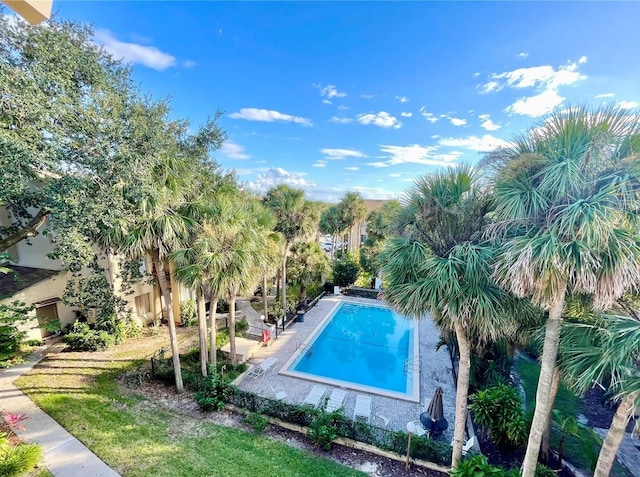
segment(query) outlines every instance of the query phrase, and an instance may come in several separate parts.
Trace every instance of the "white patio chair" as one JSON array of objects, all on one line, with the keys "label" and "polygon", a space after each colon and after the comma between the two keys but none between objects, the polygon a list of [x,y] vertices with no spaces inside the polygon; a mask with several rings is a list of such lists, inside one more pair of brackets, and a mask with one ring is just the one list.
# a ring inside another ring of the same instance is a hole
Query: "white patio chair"
[{"label": "white patio chair", "polygon": [[412,421],[413,425],[414,423],[415,431],[415,435],[421,437],[425,435],[426,435],[427,431],[419,420]]},{"label": "white patio chair", "polygon": [[270,386],[273,393],[276,399],[280,401],[285,399],[288,395],[284,387],[278,386],[276,387]]},{"label": "white patio chair", "polygon": [[321,401],[324,396],[326,392],[326,388],[322,386],[318,385],[314,385],[304,400],[302,405],[309,405],[313,407],[317,407],[320,405]]},{"label": "white patio chair", "polygon": [[347,393],[345,390],[336,388],[332,391],[326,406],[326,412],[333,412],[341,408],[343,408]]},{"label": "white patio chair", "polygon": [[356,395],[356,401],[354,409],[353,420],[356,421],[363,421],[369,423],[371,422],[371,413],[372,399],[370,396],[360,395]]},{"label": "white patio chair", "polygon": [[378,412],[374,412],[373,415],[373,421],[378,420],[382,422],[384,427],[386,428],[391,420],[392,419],[385,416]]},{"label": "white patio chair", "polygon": [[261,363],[257,365],[253,365],[248,375],[250,377],[259,378],[264,377],[265,374],[276,364],[278,360],[270,356]]}]

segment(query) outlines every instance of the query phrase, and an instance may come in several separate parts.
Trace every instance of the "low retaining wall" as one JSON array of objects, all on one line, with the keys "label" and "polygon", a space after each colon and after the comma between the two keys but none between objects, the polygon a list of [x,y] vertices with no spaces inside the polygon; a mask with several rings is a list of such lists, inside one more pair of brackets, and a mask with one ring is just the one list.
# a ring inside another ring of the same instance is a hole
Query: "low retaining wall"
[{"label": "low retaining wall", "polygon": [[[406,462],[406,455],[402,455],[392,452],[384,450],[370,444],[343,437],[338,437],[332,441],[333,443],[358,450],[367,452],[401,462]],[[269,423],[307,436],[310,432],[310,428],[290,423],[267,415],[263,415]],[[445,467],[438,464],[420,459],[410,458],[410,463],[427,469],[437,471],[447,474],[451,471],[450,467]],[[242,414],[248,414],[249,411],[231,404],[226,404],[225,409]]]}]

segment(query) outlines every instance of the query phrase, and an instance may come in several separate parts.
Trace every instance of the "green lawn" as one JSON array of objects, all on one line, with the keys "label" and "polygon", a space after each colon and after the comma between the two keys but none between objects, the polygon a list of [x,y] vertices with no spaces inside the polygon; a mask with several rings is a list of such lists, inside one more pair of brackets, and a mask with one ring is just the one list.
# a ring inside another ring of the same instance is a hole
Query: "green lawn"
[{"label": "green lawn", "polygon": [[167,476],[231,476],[270,477],[275,475],[300,476],[363,476],[360,472],[290,447],[282,443],[238,429],[225,427],[184,416],[137,395],[123,395],[115,381],[116,376],[136,362],[125,358],[127,351],[116,350],[109,356],[91,360],[93,354],[63,353],[51,356],[30,374],[19,379],[16,384],[43,409],[123,476]]},{"label": "green lawn", "polygon": [[[596,463],[602,442],[599,436],[590,429],[581,428],[577,437],[569,436],[565,439],[564,453],[567,460],[579,467],[592,473]],[[526,395],[526,401],[527,411],[534,412],[536,390],[540,369],[539,364],[520,358],[515,363],[518,373],[522,380]],[[563,415],[572,415],[576,418],[582,411],[582,401],[565,387],[561,385],[554,404],[554,409],[558,409]],[[617,461],[611,474],[620,477],[631,477],[631,473]],[[560,433],[554,428],[552,439],[552,448],[557,449]]]}]

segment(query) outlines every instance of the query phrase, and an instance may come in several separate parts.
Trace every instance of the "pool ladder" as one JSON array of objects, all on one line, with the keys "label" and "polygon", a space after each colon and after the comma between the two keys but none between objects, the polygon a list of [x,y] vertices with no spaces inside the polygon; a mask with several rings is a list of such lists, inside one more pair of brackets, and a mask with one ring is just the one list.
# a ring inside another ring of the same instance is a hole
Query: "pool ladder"
[{"label": "pool ladder", "polygon": [[420,361],[419,357],[414,357],[404,360],[403,367],[403,371],[404,375],[411,376],[409,373],[411,370],[415,372],[415,371],[419,372],[420,370]]}]

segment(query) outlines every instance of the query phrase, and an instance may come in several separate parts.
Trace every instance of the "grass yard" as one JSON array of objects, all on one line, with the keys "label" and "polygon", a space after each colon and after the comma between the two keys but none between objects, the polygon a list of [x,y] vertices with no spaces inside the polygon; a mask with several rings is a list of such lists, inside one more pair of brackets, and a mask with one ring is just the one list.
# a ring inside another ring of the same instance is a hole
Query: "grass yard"
[{"label": "grass yard", "polygon": [[238,429],[221,426],[182,415],[144,397],[121,392],[115,378],[124,371],[133,367],[154,350],[166,344],[166,338],[157,336],[131,341],[102,353],[52,353],[28,374],[19,379],[16,383],[30,398],[119,473],[126,477],[197,476],[232,476],[269,477],[276,475],[299,476],[361,476],[365,474],[264,437]]},{"label": "grass yard", "polygon": [[[599,436],[590,429],[581,427],[577,436],[567,436],[565,440],[564,451],[565,458],[573,464],[592,473],[596,463],[602,442]],[[540,371],[540,364],[521,358],[514,363],[522,380],[526,395],[526,406],[528,412],[534,412],[536,389]],[[554,405],[554,409],[558,409],[563,415],[577,417],[582,411],[582,400],[561,384]],[[611,474],[620,477],[631,477],[631,473],[617,461]],[[552,448],[557,450],[560,433],[554,426],[552,438]]]}]

